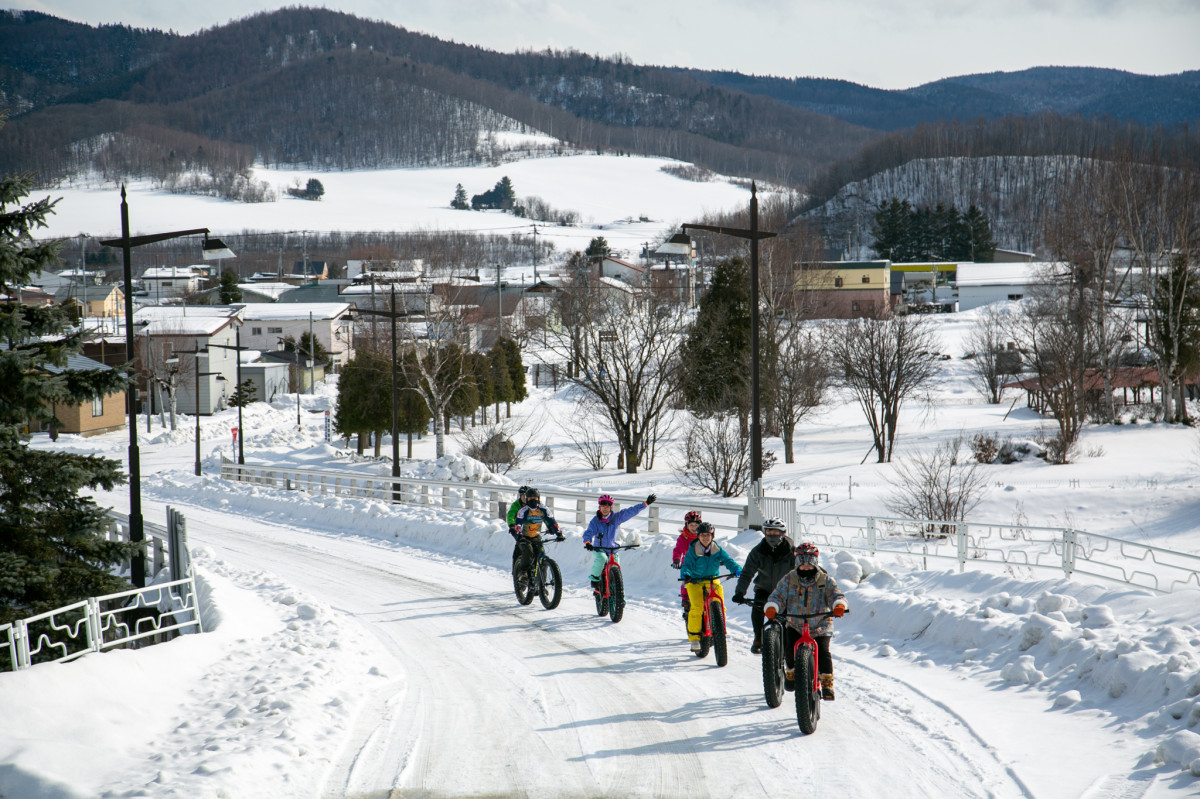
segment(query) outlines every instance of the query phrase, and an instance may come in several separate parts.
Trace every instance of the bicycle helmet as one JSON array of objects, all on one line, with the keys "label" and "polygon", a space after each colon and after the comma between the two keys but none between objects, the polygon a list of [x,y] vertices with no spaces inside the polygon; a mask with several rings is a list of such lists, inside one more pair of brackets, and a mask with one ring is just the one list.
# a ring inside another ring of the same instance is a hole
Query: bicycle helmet
[{"label": "bicycle helmet", "polygon": [[518,490],[518,494],[522,496],[526,495],[530,489],[530,486],[526,485],[521,485]]},{"label": "bicycle helmet", "polygon": [[768,531],[777,531],[781,533],[786,533],[786,526],[779,518],[771,518],[763,523],[763,530],[765,534]]},{"label": "bicycle helmet", "polygon": [[697,537],[704,534],[712,534],[715,540],[716,531],[712,524],[705,522],[701,522],[698,526],[696,530]]},{"label": "bicycle helmet", "polygon": [[702,522],[701,512],[693,510],[686,513],[684,517],[684,521],[685,525],[694,522]]},{"label": "bicycle helmet", "polygon": [[540,493],[538,489],[534,487],[527,487],[525,494],[527,500],[540,500]]},{"label": "bicycle helmet", "polygon": [[615,503],[612,496],[608,494],[602,494],[598,500],[598,504],[607,504],[611,505]]},{"label": "bicycle helmet", "polygon": [[818,561],[819,551],[817,547],[811,543],[805,542],[797,546],[794,551],[797,559],[797,565],[811,565],[816,566]]}]

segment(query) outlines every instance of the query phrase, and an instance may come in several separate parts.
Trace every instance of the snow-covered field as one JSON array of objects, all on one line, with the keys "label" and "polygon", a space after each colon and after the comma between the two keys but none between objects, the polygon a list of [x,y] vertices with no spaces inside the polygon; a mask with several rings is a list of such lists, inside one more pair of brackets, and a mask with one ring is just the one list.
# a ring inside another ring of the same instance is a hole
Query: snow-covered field
[{"label": "snow-covered field", "polygon": [[[912,569],[912,565],[858,557],[862,582],[842,581],[852,612],[838,622],[834,650],[838,694],[812,737],[799,735],[790,698],[774,711],[763,702],[758,658],[749,654],[749,612],[731,605],[732,653],[724,670],[688,652],[669,552],[674,535],[648,536],[622,560],[631,604],[618,626],[596,616],[585,584],[590,558],[571,524],[564,544],[550,546],[569,586],[558,610],[517,606],[508,573],[512,543],[500,521],[452,511],[271,490],[216,478],[220,452],[229,457],[236,409],[201,419],[205,475],[192,475],[194,421],[184,417],[177,432],[139,428],[146,518],[160,522],[168,504],[184,512],[203,596],[206,633],[140,651],[116,651],[0,676],[0,797],[731,796],[821,795],[885,797],[1180,797],[1200,794],[1200,590],[1160,596],[1118,585],[1004,574]],[[1085,429],[1078,462],[1056,467],[1035,459],[985,467],[990,491],[971,519],[1080,529],[1200,555],[1200,439],[1194,429],[1130,417],[1123,424]],[[797,431],[796,464],[784,465],[779,440],[767,439],[780,461],[764,478],[767,495],[794,497],[805,505],[855,514],[882,514],[895,466],[861,462],[871,441],[858,406],[836,398]],[[967,383],[961,343],[971,315],[934,317],[948,361],[930,403],[908,406],[901,417],[898,459],[964,431],[1030,440],[1054,424],[1021,407],[983,405]],[[551,458],[532,457],[502,482],[696,498],[673,477],[671,446],[662,446],[655,470],[634,475],[588,469],[572,453],[562,423],[577,411],[570,390],[536,389],[513,413]],[[339,441],[324,443],[322,414],[305,412],[296,430],[295,395],[245,409],[247,462],[389,471],[390,464],[356,461]],[[424,476],[479,475],[451,435],[449,460],[433,464],[433,439],[421,439],[405,472]],[[35,440],[32,444],[125,458],[127,434]],[[332,408],[336,386],[327,383],[299,399],[307,412]],[[147,230],[213,223],[191,212],[144,223]],[[740,562],[759,537],[747,531],[722,542]],[[97,495],[101,503],[127,510],[126,492]],[[830,571],[854,555],[825,550],[822,561]],[[504,166],[522,193],[520,172]]]}]

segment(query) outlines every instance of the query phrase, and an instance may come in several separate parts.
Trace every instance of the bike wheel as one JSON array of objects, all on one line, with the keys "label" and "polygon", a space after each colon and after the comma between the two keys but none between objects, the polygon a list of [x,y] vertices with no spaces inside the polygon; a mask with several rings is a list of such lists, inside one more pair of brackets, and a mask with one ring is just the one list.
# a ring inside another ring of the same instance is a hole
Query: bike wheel
[{"label": "bike wheel", "polygon": [[785,664],[783,654],[782,630],[775,624],[766,624],[763,629],[762,636],[762,669],[765,700],[769,707],[774,708],[781,706],[785,692],[784,684],[785,674]]},{"label": "bike wheel", "polygon": [[713,600],[710,604],[711,623],[713,647],[717,666],[724,667],[728,661],[724,609],[722,603],[718,600]]},{"label": "bike wheel", "polygon": [[622,574],[619,568],[614,567],[610,570],[609,579],[609,613],[612,623],[619,623],[623,617],[625,605],[625,599]]},{"label": "bike wheel", "polygon": [[538,569],[538,592],[540,601],[544,608],[553,609],[557,607],[561,600],[562,591],[561,572],[556,562],[552,559],[545,557],[540,562]]},{"label": "bike wheel", "polygon": [[605,594],[605,587],[607,579],[606,572],[602,572],[600,580],[599,590],[594,593],[597,615],[602,617],[608,614],[608,603]]},{"label": "bike wheel", "polygon": [[795,692],[797,718],[800,730],[805,734],[811,734],[815,731],[819,717],[819,692],[814,690],[815,663],[813,650],[803,645],[796,649]]},{"label": "bike wheel", "polygon": [[527,605],[531,603],[533,598],[535,587],[532,583],[530,571],[524,559],[519,557],[513,564],[512,569],[514,592],[518,601],[522,605]]}]

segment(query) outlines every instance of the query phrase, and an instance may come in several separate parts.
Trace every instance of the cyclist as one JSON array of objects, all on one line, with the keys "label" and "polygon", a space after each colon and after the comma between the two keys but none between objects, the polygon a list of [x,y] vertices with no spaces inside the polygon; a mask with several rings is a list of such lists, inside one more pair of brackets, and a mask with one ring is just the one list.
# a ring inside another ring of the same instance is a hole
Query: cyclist
[{"label": "cyclist", "polygon": [[740,605],[746,602],[746,591],[753,579],[754,596],[751,614],[754,636],[751,652],[755,654],[761,653],[761,644],[763,624],[763,605],[779,581],[796,566],[796,561],[792,543],[786,535],[786,528],[783,522],[777,518],[770,518],[763,525],[763,539],[749,552],[732,600]]},{"label": "cyclist", "polygon": [[541,505],[539,489],[525,486],[524,505],[516,512],[515,521],[517,543],[514,549],[514,564],[519,558],[523,560],[523,568],[529,568],[530,558],[536,558],[542,548],[541,534],[543,525],[556,535],[556,541],[566,540],[557,523],[545,506]]},{"label": "cyclist", "polygon": [[[686,513],[684,517],[684,525],[681,529],[676,541],[673,552],[672,568],[681,570],[683,558],[689,545],[696,540],[695,532],[702,520],[701,513],[694,510]],[[685,583],[680,588],[683,618],[686,622],[690,607]]]},{"label": "cyclist", "polygon": [[[518,490],[518,499],[513,502],[508,510],[506,519],[509,527],[509,533],[514,539],[519,541],[519,530],[516,524],[516,515],[520,508],[524,507],[526,502],[526,493],[531,487],[527,485],[521,485]],[[517,555],[517,549],[514,548],[513,557],[514,563]]]},{"label": "cyclist", "polygon": [[[741,570],[738,565],[715,540],[715,530],[711,524],[702,521],[697,527],[695,540],[686,551],[681,568],[683,580],[703,580],[718,577],[722,564],[732,573],[740,576]],[[694,582],[684,582],[688,594],[690,607],[688,619],[688,634],[692,651],[699,651],[701,647],[700,637],[703,620],[703,584]],[[711,590],[714,595],[724,599],[720,581],[714,579]]]},{"label": "cyclist", "polygon": [[[847,608],[845,596],[838,588],[835,579],[818,566],[819,551],[815,545],[805,542],[795,548],[797,567],[781,579],[770,595],[764,611],[767,618],[773,619],[777,613],[794,614],[807,614],[831,611],[833,616],[841,617]],[[830,648],[830,640],[833,634],[833,620],[825,616],[819,624],[809,624],[817,644],[818,664],[823,699],[834,701],[832,658]],[[794,648],[800,636],[803,619],[786,618],[784,654],[787,668],[784,676],[790,685],[794,680]]]},{"label": "cyclist", "polygon": [[652,493],[643,502],[613,513],[613,499],[611,495],[605,494],[599,497],[597,511],[583,534],[585,548],[589,551],[594,551],[595,555],[590,575],[590,581],[594,592],[600,592],[600,577],[607,559],[603,547],[615,547],[619,526],[646,508],[656,500],[656,495]]}]

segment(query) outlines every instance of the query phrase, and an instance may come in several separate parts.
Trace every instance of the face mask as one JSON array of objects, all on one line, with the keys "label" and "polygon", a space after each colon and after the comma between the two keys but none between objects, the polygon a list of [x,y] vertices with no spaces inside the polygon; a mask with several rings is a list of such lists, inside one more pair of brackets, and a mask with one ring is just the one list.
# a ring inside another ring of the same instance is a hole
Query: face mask
[{"label": "face mask", "polygon": [[777,548],[782,541],[783,536],[768,536],[770,535],[764,537],[766,541],[771,548]]},{"label": "face mask", "polygon": [[801,581],[806,582],[814,582],[817,572],[816,568],[808,570],[798,569],[796,570]]}]

